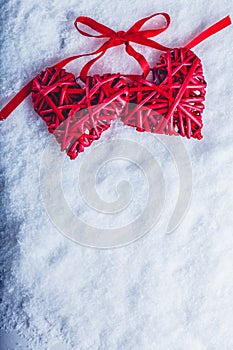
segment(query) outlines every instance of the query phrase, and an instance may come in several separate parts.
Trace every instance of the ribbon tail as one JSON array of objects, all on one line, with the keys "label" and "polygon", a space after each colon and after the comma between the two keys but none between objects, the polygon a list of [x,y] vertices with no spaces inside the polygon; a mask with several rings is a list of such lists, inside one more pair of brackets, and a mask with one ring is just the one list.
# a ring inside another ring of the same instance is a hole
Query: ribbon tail
[{"label": "ribbon tail", "polygon": [[22,88],[7,104],[0,112],[0,120],[2,121],[6,119],[21,103],[27,96],[31,93],[32,89],[33,80],[32,80]]},{"label": "ribbon tail", "polygon": [[131,56],[138,62],[142,69],[143,70],[144,78],[148,75],[150,71],[150,67],[147,61],[144,56],[135,50],[134,50],[132,46],[127,42],[126,45],[126,52]]},{"label": "ribbon tail", "polygon": [[228,26],[232,24],[230,16],[227,16],[221,20],[205,30],[190,42],[185,46],[187,49],[191,49],[196,46],[203,41],[209,37],[213,35],[222,30]]},{"label": "ribbon tail", "polygon": [[84,82],[89,70],[90,70],[91,66],[104,55],[106,51],[102,51],[104,52],[100,52],[102,53],[87,63],[85,65],[82,69],[80,73],[80,79]]}]

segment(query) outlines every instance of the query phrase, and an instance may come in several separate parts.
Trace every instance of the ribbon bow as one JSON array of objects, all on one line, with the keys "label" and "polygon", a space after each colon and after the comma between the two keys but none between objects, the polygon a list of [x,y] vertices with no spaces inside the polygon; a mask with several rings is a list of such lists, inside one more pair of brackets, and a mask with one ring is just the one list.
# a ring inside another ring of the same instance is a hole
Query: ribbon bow
[{"label": "ribbon bow", "polygon": [[[116,32],[110,28],[88,17],[82,16],[78,17],[75,21],[74,24],[77,30],[84,36],[96,38],[104,38],[109,39],[95,51],[90,53],[70,57],[60,62],[56,66],[62,67],[71,61],[80,57],[88,56],[98,54],[98,56],[87,63],[82,69],[80,73],[80,77],[83,81],[87,75],[89,70],[93,64],[103,56],[106,52],[110,48],[124,44],[127,53],[135,59],[136,59],[143,71],[145,77],[149,74],[150,68],[148,63],[144,56],[135,50],[129,43],[132,42],[163,51],[169,50],[169,48],[154,41],[148,38],[154,37],[165,31],[170,26],[170,16],[166,13],[157,13],[138,21],[127,31],[120,31]],[[142,26],[151,19],[157,16],[162,16],[165,18],[166,22],[165,26],[157,29],[141,30]],[[100,34],[97,35],[92,34],[80,29],[79,24],[85,25]]]}]

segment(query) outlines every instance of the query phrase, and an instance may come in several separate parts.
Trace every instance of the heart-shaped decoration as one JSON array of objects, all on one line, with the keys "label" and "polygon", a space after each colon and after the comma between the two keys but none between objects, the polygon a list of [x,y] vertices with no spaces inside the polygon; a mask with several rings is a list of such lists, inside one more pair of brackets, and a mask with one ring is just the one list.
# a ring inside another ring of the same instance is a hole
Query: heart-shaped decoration
[{"label": "heart-shaped decoration", "polygon": [[65,69],[54,67],[50,68],[46,68],[46,70],[42,72],[34,78],[32,88],[32,100],[34,104],[34,109],[42,118],[47,124],[49,132],[53,133],[57,128],[68,116],[70,111],[73,107],[74,104],[79,102],[84,94],[84,91],[76,81],[75,76],[71,73],[66,72]]},{"label": "heart-shaped decoration", "polygon": [[123,107],[125,103],[125,98],[128,88],[124,79],[120,77],[120,74],[106,74],[103,76],[96,75],[93,77],[87,77],[83,88],[77,83],[74,75],[65,71],[66,70],[56,67],[51,67],[42,72],[34,79],[32,87],[32,98],[35,110],[47,124],[49,132],[53,133],[58,141],[61,145],[61,151],[66,150],[71,159],[76,158],[79,152],[83,152],[84,148],[88,146],[95,140],[99,139],[103,131],[109,128],[111,121],[120,116]]},{"label": "heart-shaped decoration", "polygon": [[86,76],[84,87],[77,83],[74,75],[61,68],[56,67],[48,68],[34,79],[32,89],[32,97],[35,111],[41,116],[46,123],[50,132],[55,134],[56,139],[61,145],[61,150],[65,150],[72,160],[95,140],[99,139],[103,131],[109,127],[112,120],[119,118],[127,125],[134,126],[139,131],[146,131],[154,133],[185,136],[201,139],[202,119],[206,89],[206,84],[203,74],[201,61],[191,50],[184,48],[170,50],[162,55],[158,64],[152,69],[153,77],[152,81],[141,79],[129,82],[119,74],[106,74],[102,76],[96,75],[92,77]]},{"label": "heart-shaped decoration", "polygon": [[[178,49],[172,49],[151,39],[167,30],[171,22],[169,14],[163,12],[153,14],[137,21],[126,31],[116,31],[86,16],[80,16],[75,20],[74,24],[79,33],[87,37],[106,39],[97,49],[92,52],[64,58],[53,67],[47,68],[24,86],[3,108],[0,112],[0,121],[5,120],[31,92],[35,111],[41,116],[46,123],[50,132],[54,134],[62,149],[73,159],[95,140],[99,139],[103,131],[109,128],[112,120],[119,118],[127,125],[134,126],[136,130],[169,135],[179,135],[189,138],[201,139],[202,121],[206,88],[201,61],[191,50],[203,41],[231,24],[231,17],[227,16],[203,31],[182,48]],[[111,74],[88,76],[88,72],[94,63],[102,57],[111,48],[124,44],[126,53],[135,59],[141,67],[143,76],[124,76],[120,74]],[[151,69],[145,57],[134,49],[132,42],[164,52],[161,56],[159,63]],[[67,64],[81,57],[87,57],[97,55],[81,68],[79,80],[62,68]],[[156,25],[150,29],[143,29],[144,24],[158,16],[165,21],[161,26]],[[146,78],[151,71],[152,78]]]},{"label": "heart-shaped decoration", "polygon": [[204,109],[204,103],[206,91],[206,83],[203,75],[203,71],[201,61],[192,51],[185,48],[178,49],[176,48],[161,55],[159,63],[152,69],[153,75],[153,82],[145,80],[140,82],[133,82],[130,86],[130,91],[133,91],[129,101],[137,104],[136,110],[123,117],[123,120],[127,125],[136,126],[138,131],[148,131],[154,133],[173,135],[178,135],[200,139],[202,138],[201,132],[202,126],[202,113]]}]

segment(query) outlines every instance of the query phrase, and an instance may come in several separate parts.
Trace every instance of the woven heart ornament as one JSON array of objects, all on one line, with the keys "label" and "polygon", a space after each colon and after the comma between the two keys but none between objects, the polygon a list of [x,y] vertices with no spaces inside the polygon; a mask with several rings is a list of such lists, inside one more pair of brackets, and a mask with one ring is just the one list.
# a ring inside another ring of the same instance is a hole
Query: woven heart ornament
[{"label": "woven heart ornament", "polygon": [[[135,127],[137,131],[171,135],[178,135],[189,138],[202,139],[202,115],[206,91],[206,82],[204,78],[201,60],[190,50],[205,39],[231,24],[229,16],[220,21],[200,34],[183,48],[170,49],[150,39],[166,30],[170,23],[170,16],[165,13],[158,13],[138,21],[126,32],[117,32],[87,17],[78,17],[75,22],[76,29],[85,36],[109,39],[100,48],[89,54],[74,56],[65,59],[52,67],[47,68],[30,81],[1,111],[0,120],[6,119],[11,112],[31,93],[34,109],[47,124],[49,132],[54,134],[61,147],[61,151],[65,150],[71,159],[75,159],[78,155],[95,140],[99,139],[102,133],[109,128],[113,120],[119,118],[127,125]],[[108,49],[121,44],[125,45],[126,52],[137,60],[142,69],[142,75],[135,75],[109,74],[89,76],[88,72],[92,65],[105,54]],[[131,46],[131,42],[147,46],[164,52],[155,66],[151,68],[143,55],[139,53]],[[64,69],[65,65],[78,58],[95,54],[99,55],[87,63],[82,69],[78,78]],[[142,26],[149,20],[157,16],[163,16],[166,22],[165,26],[159,29],[141,30]],[[97,36],[79,29],[79,24],[84,24],[97,32]]]}]

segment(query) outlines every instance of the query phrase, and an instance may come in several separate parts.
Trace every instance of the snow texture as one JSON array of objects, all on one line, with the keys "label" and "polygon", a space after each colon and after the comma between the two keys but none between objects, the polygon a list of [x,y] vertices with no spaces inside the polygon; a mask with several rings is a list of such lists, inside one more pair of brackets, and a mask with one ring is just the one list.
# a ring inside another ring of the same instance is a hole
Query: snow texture
[{"label": "snow texture", "polygon": [[[233,350],[232,326],[233,322],[233,215],[233,174],[232,61],[232,28],[229,27],[196,47],[194,51],[202,60],[208,85],[204,118],[204,140],[184,140],[192,163],[193,179],[193,194],[187,214],[178,229],[170,235],[164,233],[177,196],[178,179],[173,161],[150,134],[141,134],[116,122],[103,136],[101,143],[115,137],[131,139],[147,147],[162,164],[166,185],[167,197],[160,223],[141,239],[122,248],[105,250],[83,247],[64,237],[54,226],[47,214],[41,199],[39,180],[40,159],[50,137],[43,121],[33,111],[31,100],[27,99],[1,126],[1,321],[1,335],[2,349],[6,344],[6,334],[11,336],[9,348],[13,349],[124,350]],[[41,70],[68,56],[91,51],[99,46],[98,40],[86,38],[77,33],[72,24],[78,15],[87,15],[116,30],[127,30],[136,20],[156,12],[168,12],[173,19],[170,28],[159,37],[158,41],[172,47],[184,46],[193,36],[233,11],[233,5],[229,0],[193,1],[89,0],[49,1],[1,0],[1,106]],[[117,161],[108,165],[108,169],[100,171],[96,187],[102,197],[109,202],[117,196],[114,190],[120,178],[129,178],[137,196],[132,211],[120,217],[116,225],[124,224],[140,210],[144,187],[143,178],[138,171],[127,173],[127,162]],[[91,73],[117,72],[128,73],[140,73],[140,69],[134,61],[124,53],[123,47],[117,47],[108,52],[103,59],[92,68]],[[76,192],[66,184],[75,185],[76,175],[80,162],[91,153],[93,145],[72,163],[67,157],[63,169],[64,192],[73,209],[79,200]],[[147,57],[151,65],[156,63],[160,54],[149,49],[138,47]],[[81,59],[69,65],[68,69],[76,74],[87,59]],[[95,213],[95,224],[102,228],[103,218]],[[88,209],[83,205],[83,217],[88,220]],[[12,337],[21,339],[21,344],[17,339],[14,346]]]}]

